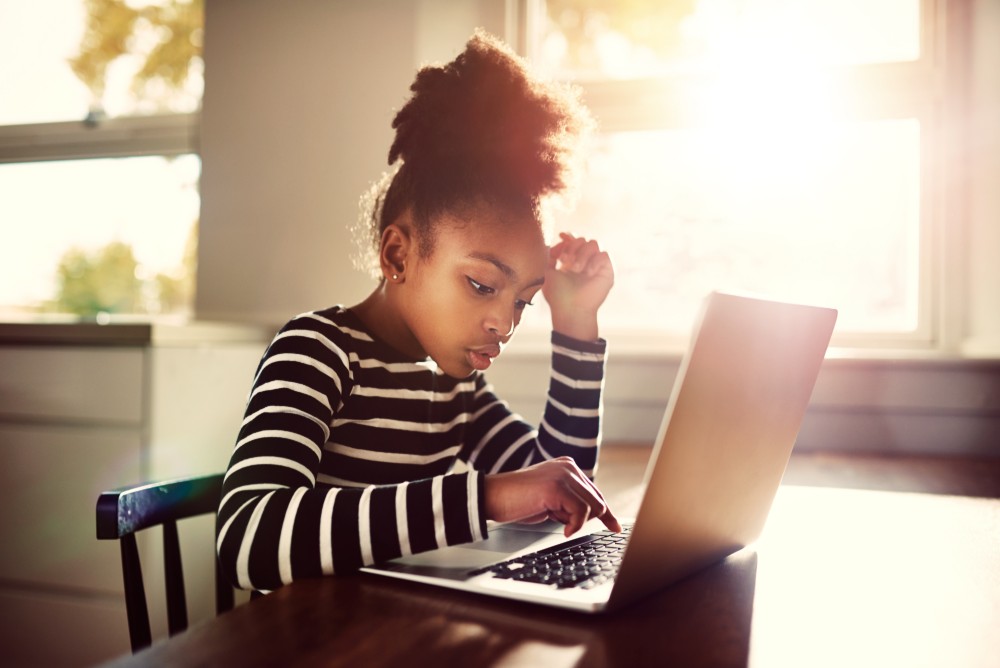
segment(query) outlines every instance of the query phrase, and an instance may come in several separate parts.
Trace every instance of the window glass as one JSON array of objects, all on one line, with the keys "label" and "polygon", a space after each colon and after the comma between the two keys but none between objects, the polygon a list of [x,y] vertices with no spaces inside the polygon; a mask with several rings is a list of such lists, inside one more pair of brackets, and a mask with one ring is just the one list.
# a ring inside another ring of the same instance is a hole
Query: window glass
[{"label": "window glass", "polygon": [[[915,61],[921,58],[921,0],[547,0],[528,52],[545,75],[578,81],[604,133],[598,136],[579,203],[558,225],[598,239],[613,253],[617,283],[603,312],[603,321],[616,328],[687,333],[706,292],[717,289],[751,292],[838,307],[838,331],[902,342],[929,336],[928,294],[934,249],[921,246],[933,221],[921,205],[934,201],[920,151],[938,126],[928,109],[938,80],[912,78],[912,68],[882,68],[877,91],[854,65]],[[624,82],[606,87],[591,84],[618,79]],[[660,79],[651,87],[644,79]]]},{"label": "window glass", "polygon": [[547,0],[543,27],[532,58],[548,73],[577,79],[650,77],[673,73],[725,69],[733,65],[788,63],[789,59],[798,64],[846,65],[917,60],[920,55],[920,0],[652,0]]},{"label": "window glass", "polygon": [[615,262],[616,286],[602,312],[602,322],[624,328],[687,331],[705,294],[714,289],[749,291],[840,308],[839,332],[907,332],[916,329],[920,224],[920,126],[914,119],[800,125],[792,131],[787,126],[714,128],[623,132],[600,135],[590,161],[586,184],[600,184],[583,188],[577,207],[557,225],[600,240]]},{"label": "window glass", "polygon": [[159,156],[0,165],[0,234],[12,243],[0,244],[0,318],[17,319],[48,313],[68,313],[83,316],[106,314],[187,314],[191,309],[200,196],[197,187],[200,171],[200,157],[191,154],[171,158]]},{"label": "window glass", "polygon": [[114,116],[197,111],[203,87],[201,51],[202,29],[202,0],[144,0],[47,0],[0,3],[0,61],[8,65],[0,69],[0,125],[80,120],[91,112]]}]

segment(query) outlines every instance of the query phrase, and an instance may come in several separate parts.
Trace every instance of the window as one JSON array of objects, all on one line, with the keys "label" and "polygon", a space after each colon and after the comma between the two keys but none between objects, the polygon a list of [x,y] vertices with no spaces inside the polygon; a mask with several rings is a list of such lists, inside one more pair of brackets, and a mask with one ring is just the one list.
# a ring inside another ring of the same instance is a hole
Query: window
[{"label": "window", "polygon": [[191,311],[199,205],[198,184],[200,165],[196,142],[202,83],[201,40],[202,0],[54,0],[46,3],[4,3],[0,8],[0,59],[18,65],[0,70],[0,219],[7,242],[0,249],[0,319],[35,319],[68,315],[89,317],[186,315]]},{"label": "window", "polygon": [[711,289],[730,289],[834,306],[840,311],[835,344],[930,348],[942,346],[946,217],[944,186],[957,166],[945,162],[942,142],[955,139],[943,101],[954,84],[955,68],[944,68],[943,33],[946,4],[922,0],[689,0],[683,1],[529,0],[519,5],[525,16],[524,51],[542,73],[578,84],[599,125],[585,189],[567,225],[602,240],[616,264],[616,286],[601,316],[616,329],[687,335],[702,297]]}]

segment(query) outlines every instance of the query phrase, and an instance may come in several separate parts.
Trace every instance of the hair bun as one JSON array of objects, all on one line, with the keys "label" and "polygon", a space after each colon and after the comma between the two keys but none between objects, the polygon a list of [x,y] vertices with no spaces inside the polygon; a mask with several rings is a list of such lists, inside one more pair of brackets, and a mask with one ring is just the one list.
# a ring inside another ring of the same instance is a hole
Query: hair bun
[{"label": "hair bun", "polygon": [[499,188],[513,188],[534,198],[566,188],[572,162],[569,158],[578,137],[592,122],[573,89],[536,81],[529,72],[526,63],[499,40],[478,29],[456,60],[442,66],[427,66],[420,70],[410,88],[412,96],[394,118],[392,125],[396,132],[388,157],[390,166],[400,160],[422,173],[439,174],[443,171],[461,174],[480,183],[490,183]]}]

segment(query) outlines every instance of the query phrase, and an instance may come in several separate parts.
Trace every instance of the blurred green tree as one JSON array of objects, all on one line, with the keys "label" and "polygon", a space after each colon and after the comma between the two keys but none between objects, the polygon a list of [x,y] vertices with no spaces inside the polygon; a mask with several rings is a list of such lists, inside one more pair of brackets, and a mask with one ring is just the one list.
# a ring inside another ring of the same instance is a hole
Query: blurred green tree
[{"label": "blurred green tree", "polygon": [[181,266],[179,272],[173,275],[162,273],[158,273],[154,279],[158,302],[158,311],[166,313],[177,313],[189,308],[193,302],[197,264],[198,221],[196,220],[189,232],[185,245]]},{"label": "blurred green tree", "polygon": [[141,302],[142,283],[136,276],[137,263],[130,245],[115,241],[91,254],[74,246],[64,254],[57,268],[57,293],[54,306],[58,312],[69,313],[81,316],[93,316],[99,313],[135,313]]},{"label": "blurred green tree", "polygon": [[78,54],[68,60],[72,71],[92,92],[94,111],[101,111],[109,64],[124,55],[136,55],[144,58],[143,64],[132,78],[132,91],[137,99],[156,102],[161,106],[169,106],[169,94],[182,90],[191,74],[192,66],[201,56],[203,27],[203,0],[164,0],[156,4],[137,7],[125,0],[85,0],[87,21]]}]

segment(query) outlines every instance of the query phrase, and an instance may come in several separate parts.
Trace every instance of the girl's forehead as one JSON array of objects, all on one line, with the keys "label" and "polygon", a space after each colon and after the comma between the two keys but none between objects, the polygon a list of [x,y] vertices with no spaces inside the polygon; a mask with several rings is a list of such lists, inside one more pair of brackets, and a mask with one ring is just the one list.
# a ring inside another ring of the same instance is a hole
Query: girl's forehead
[{"label": "girl's forehead", "polygon": [[478,204],[443,213],[433,223],[434,233],[451,234],[455,240],[473,243],[481,239],[492,241],[499,239],[510,240],[527,244],[535,243],[545,246],[545,240],[542,225],[532,212],[522,212],[484,204]]},{"label": "girl's forehead", "polygon": [[471,257],[491,256],[500,259],[505,264],[518,269],[518,273],[527,272],[543,274],[547,261],[547,248],[542,227],[533,215],[516,215],[493,208],[481,206],[467,211],[442,215],[434,224],[435,245],[452,255]]}]

